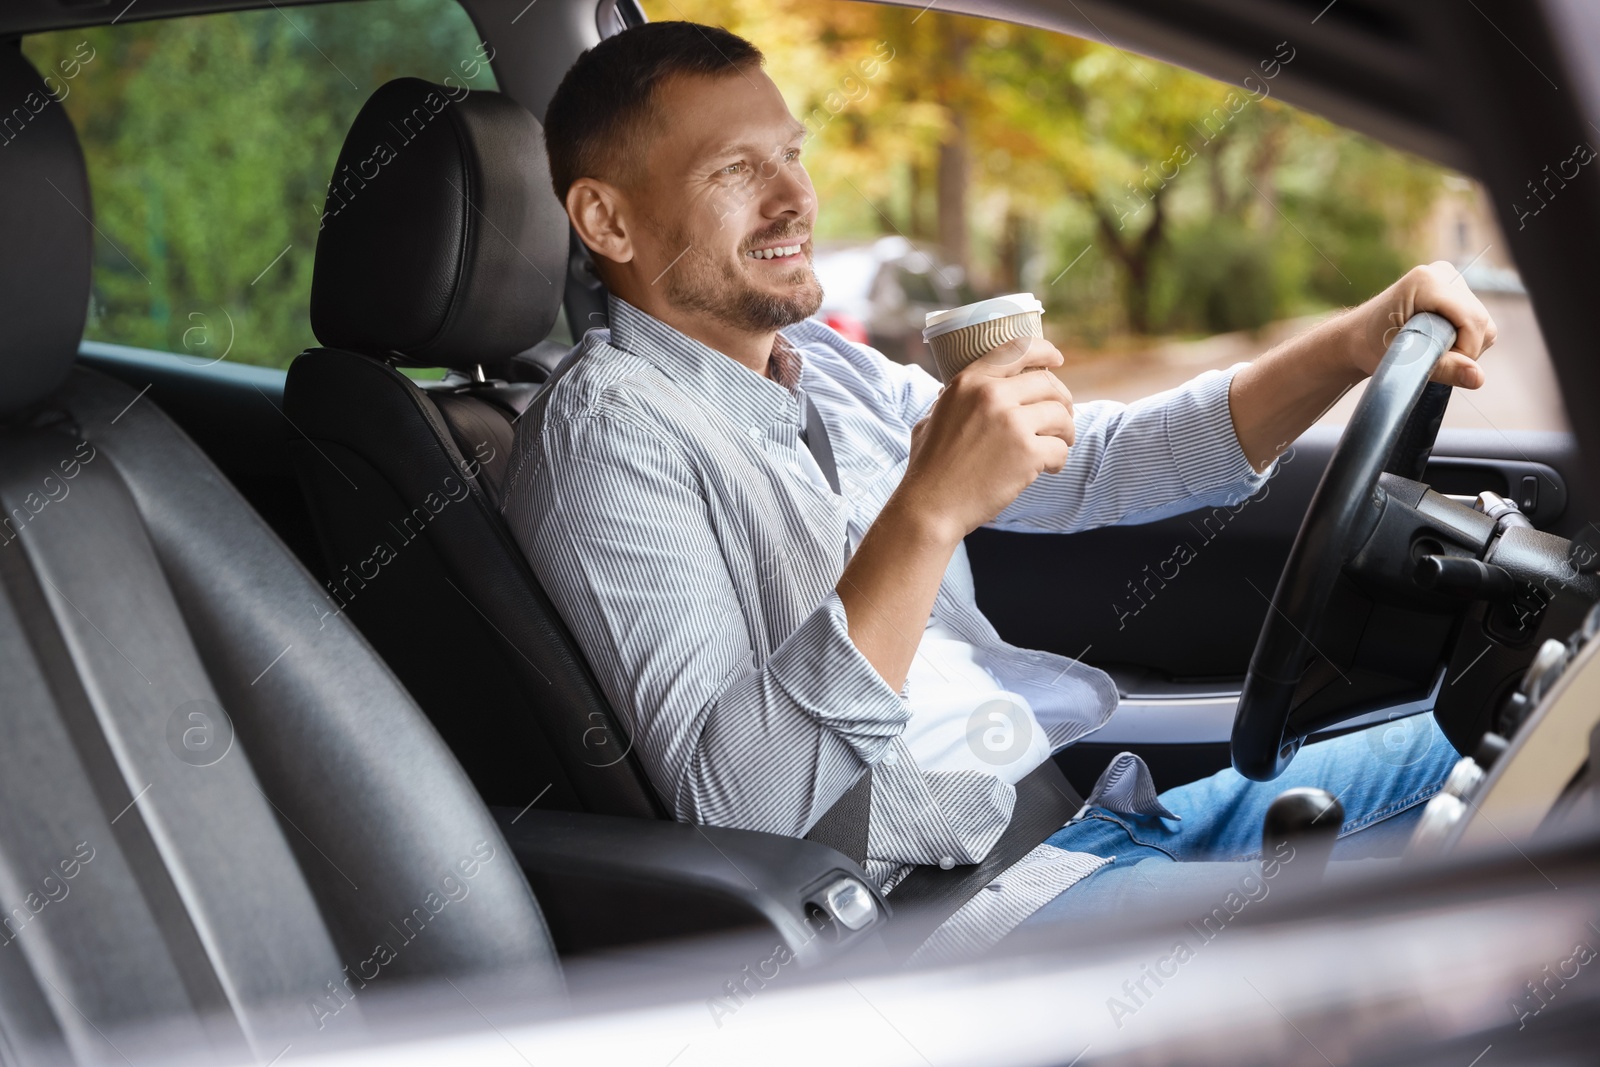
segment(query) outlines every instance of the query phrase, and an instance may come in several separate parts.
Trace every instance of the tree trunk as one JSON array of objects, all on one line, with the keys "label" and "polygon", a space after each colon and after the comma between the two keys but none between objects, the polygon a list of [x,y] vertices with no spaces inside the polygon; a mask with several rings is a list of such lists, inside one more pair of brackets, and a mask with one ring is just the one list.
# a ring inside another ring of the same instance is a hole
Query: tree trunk
[{"label": "tree trunk", "polygon": [[997,252],[1000,285],[1007,291],[1014,292],[1022,290],[1024,286],[1023,276],[1028,255],[1028,241],[1023,218],[1018,214],[1015,205],[1007,207],[1000,245]]},{"label": "tree trunk", "polygon": [[1212,212],[1215,218],[1225,218],[1231,213],[1233,205],[1226,179],[1224,152],[1221,150],[1226,147],[1226,135],[1223,135],[1223,144],[1211,148],[1208,154],[1208,173]]},{"label": "tree trunk", "polygon": [[1275,180],[1277,167],[1284,146],[1286,131],[1280,123],[1270,123],[1258,139],[1254,151],[1247,164],[1247,170],[1254,187],[1250,192],[1261,194],[1254,199],[1263,199],[1267,202],[1261,216],[1270,224],[1276,225],[1278,191]]},{"label": "tree trunk", "polygon": [[920,161],[914,159],[909,163],[910,177],[908,224],[909,236],[916,240],[926,239],[933,236],[927,221],[925,202],[927,195],[927,170]]},{"label": "tree trunk", "polygon": [[969,268],[969,249],[967,221],[968,165],[967,102],[961,95],[966,53],[970,42],[964,29],[952,20],[946,20],[944,30],[946,40],[944,77],[940,79],[939,96],[952,118],[949,134],[938,150],[936,175],[937,225],[939,242],[947,259],[965,270]]},{"label": "tree trunk", "polygon": [[1167,186],[1152,193],[1150,207],[1152,212],[1151,223],[1136,237],[1124,242],[1112,211],[1096,200],[1093,205],[1099,230],[1104,243],[1123,270],[1124,278],[1123,293],[1125,314],[1131,331],[1140,335],[1148,335],[1152,332],[1151,285],[1152,269],[1163,238],[1165,225],[1164,194]]},{"label": "tree trunk", "polygon": [[965,115],[959,110],[953,110],[951,138],[939,146],[937,168],[938,232],[939,242],[947,260],[966,269],[968,265],[967,204],[968,158]]}]

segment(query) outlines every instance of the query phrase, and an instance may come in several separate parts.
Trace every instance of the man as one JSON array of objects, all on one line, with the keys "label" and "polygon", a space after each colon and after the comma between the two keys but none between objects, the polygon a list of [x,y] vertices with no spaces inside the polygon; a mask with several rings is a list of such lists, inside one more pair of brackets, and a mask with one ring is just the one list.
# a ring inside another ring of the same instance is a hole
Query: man
[{"label": "man", "polygon": [[[1262,487],[1281,451],[1378,362],[1394,327],[1422,309],[1446,315],[1460,331],[1435,378],[1472,389],[1483,379],[1474,359],[1494,340],[1494,324],[1447,264],[1415,269],[1381,295],[1259,358],[1132,405],[1074,402],[1053,372],[1063,357],[1045,340],[982,358],[946,386],[809,320],[822,295],[809,263],[817,203],[800,155],[805,138],[751,44],[718,28],[672,21],[627,30],[582,55],[551,99],[545,125],[554,186],[610,292],[610,330],[591,330],[520,423],[505,514],[538,576],[567,621],[663,799],[678,819],[803,836],[867,769],[872,779],[865,870],[889,891],[916,866],[978,864],[1008,826],[1019,782],[1058,749],[1101,726],[1118,700],[1109,676],[1080,662],[1006,645],[977,609],[962,538],[978,526],[1063,532],[1241,501]],[[1392,829],[1438,788],[1454,757],[1428,717],[1408,753],[1378,761],[1359,735],[1307,747],[1283,780],[1258,786],[1230,771],[1157,796],[1142,764],[1126,754],[1103,777],[1082,813],[966,902],[919,948],[920,959],[988,947],[1034,913],[1072,914],[1126,890],[1136,860],[1141,884],[1191,884],[1218,859],[1228,875],[1258,847],[1262,810],[1282,788],[1308,780],[1340,791],[1350,832],[1385,820]],[[838,491],[815,456],[832,452]],[[1002,744],[976,743],[992,721]]]}]

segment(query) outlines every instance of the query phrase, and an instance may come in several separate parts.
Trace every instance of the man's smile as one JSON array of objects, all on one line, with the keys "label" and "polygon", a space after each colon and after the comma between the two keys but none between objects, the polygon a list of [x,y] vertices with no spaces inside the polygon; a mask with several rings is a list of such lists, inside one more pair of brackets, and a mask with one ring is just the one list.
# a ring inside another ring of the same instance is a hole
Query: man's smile
[{"label": "man's smile", "polygon": [[790,262],[804,257],[807,242],[803,240],[784,244],[777,244],[750,250],[745,253],[745,258],[759,260],[774,260]]}]

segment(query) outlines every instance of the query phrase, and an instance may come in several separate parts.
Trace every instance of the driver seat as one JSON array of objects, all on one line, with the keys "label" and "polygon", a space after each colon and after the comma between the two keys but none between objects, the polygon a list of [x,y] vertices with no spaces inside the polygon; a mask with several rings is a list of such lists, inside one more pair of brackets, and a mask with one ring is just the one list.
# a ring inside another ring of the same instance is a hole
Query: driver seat
[{"label": "driver seat", "polygon": [[[93,234],[85,161],[65,110],[45,106],[9,146],[0,178],[0,364],[0,676],[5,686],[0,728],[0,1038],[7,1062],[163,1062],[192,1049],[229,1062],[311,1052],[372,1034],[374,994],[447,977],[478,1003],[501,997],[532,1006],[560,996],[560,970],[539,908],[498,827],[429,722],[347,619],[308,612],[322,593],[313,579],[188,437],[137,391],[75,363],[89,304]],[[49,99],[43,80],[14,45],[0,49],[0,100]]]},{"label": "driver seat", "polygon": [[[527,110],[499,92],[452,90],[404,77],[378,88],[354,120],[340,155],[316,252],[310,319],[322,346],[299,355],[288,372],[284,411],[304,436],[295,459],[330,579],[318,612],[350,615],[431,717],[489,804],[652,818],[667,816],[575,641],[540,586],[500,515],[500,494],[511,457],[514,423],[537,392],[522,354],[544,342],[561,308],[569,241],[566,213],[551,192],[541,126]],[[365,183],[350,179],[380,144],[393,147],[380,172]],[[447,380],[422,385],[401,372],[403,367],[450,367]]]}]

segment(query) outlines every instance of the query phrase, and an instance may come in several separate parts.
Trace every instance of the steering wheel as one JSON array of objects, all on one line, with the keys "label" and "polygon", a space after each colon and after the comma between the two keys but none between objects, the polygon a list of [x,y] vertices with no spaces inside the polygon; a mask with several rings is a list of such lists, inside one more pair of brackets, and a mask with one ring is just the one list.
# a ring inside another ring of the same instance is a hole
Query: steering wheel
[{"label": "steering wheel", "polygon": [[1386,468],[1413,480],[1420,479],[1451,389],[1428,380],[1434,366],[1455,341],[1456,330],[1444,317],[1424,312],[1410,319],[1397,333],[1370,381],[1320,481],[1282,573],[1254,651],[1236,711],[1231,738],[1232,764],[1241,775],[1263,782],[1280,776],[1297,753],[1306,736],[1289,726],[1293,695],[1308,665],[1318,627],[1342,570],[1373,532],[1383,503],[1377,480]]}]

